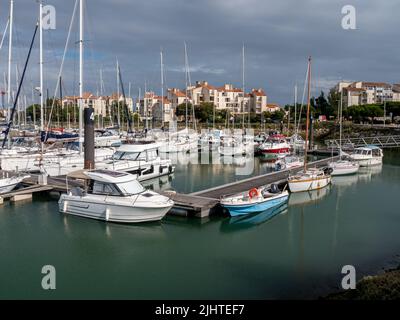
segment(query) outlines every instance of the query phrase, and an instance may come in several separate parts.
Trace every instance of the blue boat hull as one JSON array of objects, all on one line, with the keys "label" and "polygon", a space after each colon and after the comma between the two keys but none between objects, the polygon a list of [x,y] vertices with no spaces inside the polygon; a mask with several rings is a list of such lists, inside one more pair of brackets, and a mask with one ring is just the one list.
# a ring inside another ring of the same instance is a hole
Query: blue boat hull
[{"label": "blue boat hull", "polygon": [[282,205],[288,201],[288,195],[280,197],[273,199],[266,199],[265,201],[261,202],[243,205],[226,205],[228,204],[223,205],[229,212],[230,216],[234,217],[235,216],[245,215],[249,214],[262,212],[272,208],[278,207]]}]

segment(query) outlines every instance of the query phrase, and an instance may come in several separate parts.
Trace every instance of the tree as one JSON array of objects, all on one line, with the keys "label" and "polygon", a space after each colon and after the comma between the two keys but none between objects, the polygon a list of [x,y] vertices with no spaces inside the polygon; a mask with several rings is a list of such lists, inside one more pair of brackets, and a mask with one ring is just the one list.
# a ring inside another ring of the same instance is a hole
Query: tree
[{"label": "tree", "polygon": [[332,88],[329,93],[328,97],[328,101],[331,107],[334,111],[336,113],[339,108],[341,96],[341,94],[334,89],[336,88]]},{"label": "tree", "polygon": [[350,118],[350,116],[352,120],[357,122],[366,121],[372,120],[373,123],[375,117],[382,117],[384,114],[383,106],[377,105],[357,105],[355,106],[351,106],[344,110],[343,109],[343,113],[346,118]]},{"label": "tree", "polygon": [[[176,109],[175,113],[177,117],[185,117],[186,115],[186,103],[182,103],[177,106]],[[189,118],[192,113],[192,107],[193,107],[191,103],[189,103],[187,104],[188,114]]]},{"label": "tree", "polygon": [[328,118],[335,115],[335,110],[325,97],[325,94],[322,90],[318,98],[312,98],[311,103],[311,104],[315,109],[315,117],[317,117],[321,115],[325,115]]},{"label": "tree", "polygon": [[195,108],[195,113],[196,119],[200,121],[201,122],[211,122],[213,121],[214,109],[215,107],[213,103],[205,102],[204,102],[197,106]]}]

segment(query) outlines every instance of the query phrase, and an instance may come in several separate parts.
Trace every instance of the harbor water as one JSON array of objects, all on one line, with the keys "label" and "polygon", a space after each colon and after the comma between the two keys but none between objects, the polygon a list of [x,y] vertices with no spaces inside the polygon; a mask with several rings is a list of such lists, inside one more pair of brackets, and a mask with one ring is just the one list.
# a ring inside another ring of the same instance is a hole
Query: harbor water
[{"label": "harbor water", "polygon": [[[251,299],[316,298],[339,289],[342,277],[341,270],[344,265],[354,265],[358,279],[366,275],[379,273],[385,268],[398,266],[400,259],[400,213],[398,209],[400,189],[400,152],[396,150],[385,150],[384,165],[379,167],[362,168],[358,175],[334,178],[332,186],[315,192],[290,195],[288,206],[275,211],[242,218],[214,217],[202,219],[168,216],[160,223],[133,225],[120,225],[59,214],[56,197],[36,196],[32,202],[13,204],[5,203],[0,209],[0,299],[68,299]],[[180,192],[192,192],[244,178],[236,175],[237,165],[178,164],[173,179],[166,178],[146,184],[155,190],[172,188]],[[56,290],[42,290],[42,268],[47,264],[56,268]],[[257,160],[252,174],[259,174],[272,169]]]}]

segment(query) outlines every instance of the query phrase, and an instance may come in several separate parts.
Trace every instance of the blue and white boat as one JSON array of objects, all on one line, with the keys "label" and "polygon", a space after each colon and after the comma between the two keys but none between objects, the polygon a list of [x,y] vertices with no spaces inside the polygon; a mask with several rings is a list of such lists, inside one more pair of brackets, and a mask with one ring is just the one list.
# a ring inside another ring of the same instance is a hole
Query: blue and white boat
[{"label": "blue and white boat", "polygon": [[229,211],[230,216],[234,217],[235,216],[245,215],[255,213],[262,212],[272,208],[278,207],[286,203],[287,203],[289,194],[285,187],[284,191],[280,191],[277,185],[273,184],[270,188],[263,187],[251,189],[249,192],[227,197],[225,197],[220,200],[220,204]]}]

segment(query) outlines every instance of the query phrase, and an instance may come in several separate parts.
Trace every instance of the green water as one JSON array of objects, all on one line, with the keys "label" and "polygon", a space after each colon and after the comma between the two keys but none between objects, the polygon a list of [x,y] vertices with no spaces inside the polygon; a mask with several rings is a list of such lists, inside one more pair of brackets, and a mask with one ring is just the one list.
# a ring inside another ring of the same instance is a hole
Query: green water
[{"label": "green water", "polygon": [[[385,162],[382,168],[363,169],[359,175],[334,180],[332,187],[311,194],[298,194],[290,198],[289,206],[268,221],[263,221],[263,215],[243,220],[235,220],[228,217],[217,217],[200,221],[192,218],[168,217],[161,223],[128,226],[107,223],[58,214],[57,199],[35,198],[34,202],[14,205],[6,204],[0,207],[0,298],[45,298],[56,299],[60,298],[193,299],[235,298],[246,299],[314,298],[340,287],[342,265],[355,265],[358,278],[398,264],[400,260],[400,213],[398,209],[400,189],[400,152],[385,151]],[[208,165],[179,166],[173,180],[161,182],[161,187],[171,187],[188,192],[235,179],[234,167],[216,168]],[[44,291],[41,287],[43,265],[53,265],[56,269],[56,291]],[[265,165],[257,163],[257,172],[265,172],[269,170]]]}]

